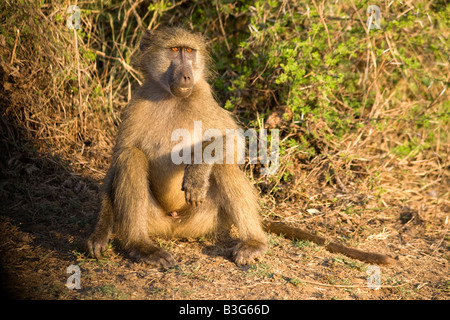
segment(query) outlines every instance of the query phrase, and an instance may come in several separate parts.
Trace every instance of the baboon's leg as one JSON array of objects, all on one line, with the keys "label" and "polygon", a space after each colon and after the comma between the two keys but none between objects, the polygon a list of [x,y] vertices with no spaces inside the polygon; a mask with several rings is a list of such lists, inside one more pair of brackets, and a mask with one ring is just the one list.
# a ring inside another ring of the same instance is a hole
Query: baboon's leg
[{"label": "baboon's leg", "polygon": [[216,165],[213,169],[213,175],[219,188],[220,208],[228,220],[237,227],[242,242],[237,245],[233,250],[233,255],[235,262],[239,265],[252,263],[255,258],[265,253],[267,246],[267,237],[263,230],[259,213],[259,208],[258,199],[256,191],[236,165]]},{"label": "baboon's leg", "polygon": [[150,189],[148,176],[149,164],[147,159],[143,152],[136,148],[129,148],[122,151],[116,158],[114,165],[115,169],[112,185],[113,201],[113,206],[115,214],[115,230],[124,248],[129,252],[130,256],[139,261],[143,261],[150,264],[158,266],[169,267],[175,265],[175,261],[167,251],[152,244],[149,238],[149,232],[163,235],[171,233],[171,226],[170,222],[152,194]]},{"label": "baboon's leg", "polygon": [[113,210],[111,200],[108,194],[104,193],[102,201],[102,207],[98,217],[97,223],[94,231],[89,238],[87,243],[88,251],[91,255],[97,259],[101,259],[101,253],[107,249],[108,242],[111,236],[113,229]]},{"label": "baboon's leg", "polygon": [[197,238],[205,235],[212,234],[217,230],[219,210],[217,204],[212,199],[208,198],[197,206],[193,206],[185,211],[180,212],[180,222],[177,224],[175,219],[174,236],[181,237],[190,237]]}]

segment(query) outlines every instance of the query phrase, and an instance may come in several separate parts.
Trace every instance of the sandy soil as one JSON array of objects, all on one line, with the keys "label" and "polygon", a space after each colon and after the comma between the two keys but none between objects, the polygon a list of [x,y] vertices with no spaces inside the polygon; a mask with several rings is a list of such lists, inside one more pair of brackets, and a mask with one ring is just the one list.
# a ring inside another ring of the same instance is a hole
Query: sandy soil
[{"label": "sandy soil", "polygon": [[[450,299],[450,290],[448,220],[449,209],[448,202],[426,196],[415,208],[412,202],[407,206],[386,196],[383,201],[386,206],[377,207],[379,201],[368,199],[361,201],[361,195],[342,192],[331,186],[309,191],[316,194],[314,209],[305,209],[305,201],[295,200],[274,203],[264,198],[263,215],[281,217],[302,227],[361,249],[387,253],[398,261],[397,265],[380,267],[374,271],[368,264],[326,251],[320,246],[306,242],[294,242],[270,234],[270,250],[255,265],[239,267],[228,258],[228,250],[236,241],[226,235],[213,239],[154,240],[170,251],[179,263],[176,268],[164,270],[133,262],[121,252],[118,245],[114,240],[102,261],[91,260],[83,251],[83,244],[91,229],[98,208],[99,174],[95,180],[89,174],[75,173],[63,166],[41,158],[28,158],[18,155],[4,171],[1,181],[0,251],[3,286],[10,297],[24,299],[268,299]],[[70,265],[80,266],[81,289],[69,290],[66,285],[71,274],[66,271]],[[379,290],[368,288],[368,282],[378,285],[374,276],[379,278]],[[342,207],[353,208],[343,212]]]}]

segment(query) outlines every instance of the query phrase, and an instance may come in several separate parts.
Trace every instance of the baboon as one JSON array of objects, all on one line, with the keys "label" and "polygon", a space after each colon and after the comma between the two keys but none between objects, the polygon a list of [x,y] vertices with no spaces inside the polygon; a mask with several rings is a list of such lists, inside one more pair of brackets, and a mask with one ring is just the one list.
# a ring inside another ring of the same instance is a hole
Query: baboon
[{"label": "baboon", "polygon": [[[152,243],[150,236],[179,237],[197,237],[213,233],[220,227],[236,226],[240,241],[232,250],[232,256],[237,265],[250,264],[267,250],[267,239],[259,213],[258,194],[237,164],[196,162],[175,164],[170,155],[179,141],[173,141],[172,134],[177,129],[187,130],[193,135],[194,121],[201,121],[203,133],[209,129],[219,130],[225,137],[227,128],[235,130],[240,128],[229,112],[220,107],[215,100],[208,82],[211,61],[205,39],[199,34],[192,33],[182,28],[165,28],[145,32],[140,43],[141,54],[139,64],[145,76],[145,82],[138,88],[124,112],[112,158],[112,162],[104,180],[102,192],[102,206],[95,229],[87,241],[88,250],[93,257],[100,258],[113,232],[131,258],[156,266],[169,267],[176,265],[176,261],[168,252]],[[325,245],[331,251],[341,252],[356,258],[377,263],[388,263],[391,259],[380,254],[363,252],[334,243],[327,243],[325,239],[277,222],[267,222],[264,228],[298,239],[306,239]],[[194,136],[192,144],[208,145],[208,141],[196,141]]]}]

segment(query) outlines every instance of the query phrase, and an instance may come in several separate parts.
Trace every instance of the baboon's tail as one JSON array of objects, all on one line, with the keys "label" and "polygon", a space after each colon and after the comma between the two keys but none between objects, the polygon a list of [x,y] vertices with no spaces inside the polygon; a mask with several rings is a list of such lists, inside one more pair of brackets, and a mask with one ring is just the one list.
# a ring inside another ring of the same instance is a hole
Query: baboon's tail
[{"label": "baboon's tail", "polygon": [[323,246],[329,251],[333,253],[340,253],[352,258],[375,264],[395,264],[396,261],[386,255],[372,252],[367,252],[347,247],[341,244],[334,242],[328,242],[325,238],[318,236],[297,228],[291,227],[281,222],[264,221],[264,226],[266,230],[279,235],[282,235],[289,239],[298,240],[307,240]]}]

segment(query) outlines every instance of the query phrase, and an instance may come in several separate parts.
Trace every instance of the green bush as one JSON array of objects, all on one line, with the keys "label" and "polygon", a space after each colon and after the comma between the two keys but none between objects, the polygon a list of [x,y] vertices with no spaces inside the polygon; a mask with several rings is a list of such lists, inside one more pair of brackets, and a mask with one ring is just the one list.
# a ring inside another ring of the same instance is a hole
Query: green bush
[{"label": "green bush", "polygon": [[[7,91],[3,95],[10,105],[1,114],[24,128],[32,128],[28,135],[39,140],[46,139],[45,150],[49,146],[66,150],[65,154],[77,154],[86,150],[79,145],[108,149],[115,134],[120,112],[130,98],[132,90],[142,79],[133,64],[143,30],[161,25],[181,25],[210,37],[217,77],[212,82],[218,100],[225,108],[236,114],[245,126],[260,128],[270,126],[281,129],[281,172],[273,180],[286,179],[292,174],[290,166],[295,159],[320,162],[329,161],[330,175],[355,164],[358,160],[385,154],[409,160],[428,158],[435,154],[445,159],[449,141],[447,128],[450,110],[447,87],[450,8],[445,2],[421,0],[406,4],[394,1],[387,6],[380,4],[381,28],[368,30],[366,25],[368,1],[313,2],[300,0],[288,1],[234,1],[228,0],[185,2],[158,1],[154,2],[109,0],[80,3],[82,28],[75,34],[64,25],[68,16],[65,2],[55,0],[0,4],[4,45],[11,49],[15,44],[16,28],[20,29],[20,45],[15,52],[29,76],[30,86],[38,88],[27,103],[34,116],[33,121],[24,115],[23,104],[16,104]],[[5,62],[10,60],[10,50],[1,52]],[[52,78],[44,73],[52,67]],[[37,62],[44,66],[35,72]],[[5,75],[12,71],[3,65]]]}]

